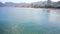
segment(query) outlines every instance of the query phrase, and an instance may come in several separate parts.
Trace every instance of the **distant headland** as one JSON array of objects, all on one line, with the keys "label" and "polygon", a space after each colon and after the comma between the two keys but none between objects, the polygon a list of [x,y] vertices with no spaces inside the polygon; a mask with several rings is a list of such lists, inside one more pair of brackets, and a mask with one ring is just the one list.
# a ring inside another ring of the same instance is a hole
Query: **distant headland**
[{"label": "distant headland", "polygon": [[50,0],[46,1],[42,1],[30,3],[19,3],[7,2],[4,3],[0,2],[0,7],[21,7],[34,8],[60,8],[60,1],[56,2],[53,2]]}]

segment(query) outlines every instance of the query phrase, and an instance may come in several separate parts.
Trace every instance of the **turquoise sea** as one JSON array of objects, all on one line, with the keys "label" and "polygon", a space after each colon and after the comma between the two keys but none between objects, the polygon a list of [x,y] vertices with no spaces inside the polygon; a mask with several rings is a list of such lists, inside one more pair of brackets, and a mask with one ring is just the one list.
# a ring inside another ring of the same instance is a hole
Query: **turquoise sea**
[{"label": "turquoise sea", "polygon": [[12,8],[4,7],[0,7],[0,34],[60,34],[60,10],[58,9],[50,9],[38,8],[40,9],[36,8]]}]

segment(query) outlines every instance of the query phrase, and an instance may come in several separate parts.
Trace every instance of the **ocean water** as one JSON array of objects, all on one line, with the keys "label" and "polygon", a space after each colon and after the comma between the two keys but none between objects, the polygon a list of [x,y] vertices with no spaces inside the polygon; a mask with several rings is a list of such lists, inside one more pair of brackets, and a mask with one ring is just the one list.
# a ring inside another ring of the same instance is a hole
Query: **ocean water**
[{"label": "ocean water", "polygon": [[41,9],[35,8],[12,8],[4,7],[0,7],[0,34],[60,34],[60,10],[58,9],[47,9],[39,8]]}]

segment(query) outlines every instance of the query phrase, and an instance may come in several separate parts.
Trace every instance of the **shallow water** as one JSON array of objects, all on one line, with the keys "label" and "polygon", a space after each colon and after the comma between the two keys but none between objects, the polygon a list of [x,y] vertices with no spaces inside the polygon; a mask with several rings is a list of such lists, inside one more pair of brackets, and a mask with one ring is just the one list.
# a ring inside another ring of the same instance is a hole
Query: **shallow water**
[{"label": "shallow water", "polygon": [[39,9],[29,8],[12,8],[4,7],[0,7],[0,34],[60,34],[60,10],[56,9],[51,10],[53,9],[42,9],[44,8]]}]

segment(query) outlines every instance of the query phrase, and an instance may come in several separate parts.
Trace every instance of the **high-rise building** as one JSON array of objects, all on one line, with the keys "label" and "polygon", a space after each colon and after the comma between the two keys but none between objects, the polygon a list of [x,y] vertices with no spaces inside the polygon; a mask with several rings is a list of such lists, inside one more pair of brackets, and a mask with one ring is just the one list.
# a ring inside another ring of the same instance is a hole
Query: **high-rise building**
[{"label": "high-rise building", "polygon": [[51,5],[51,0],[47,0],[47,5]]}]

